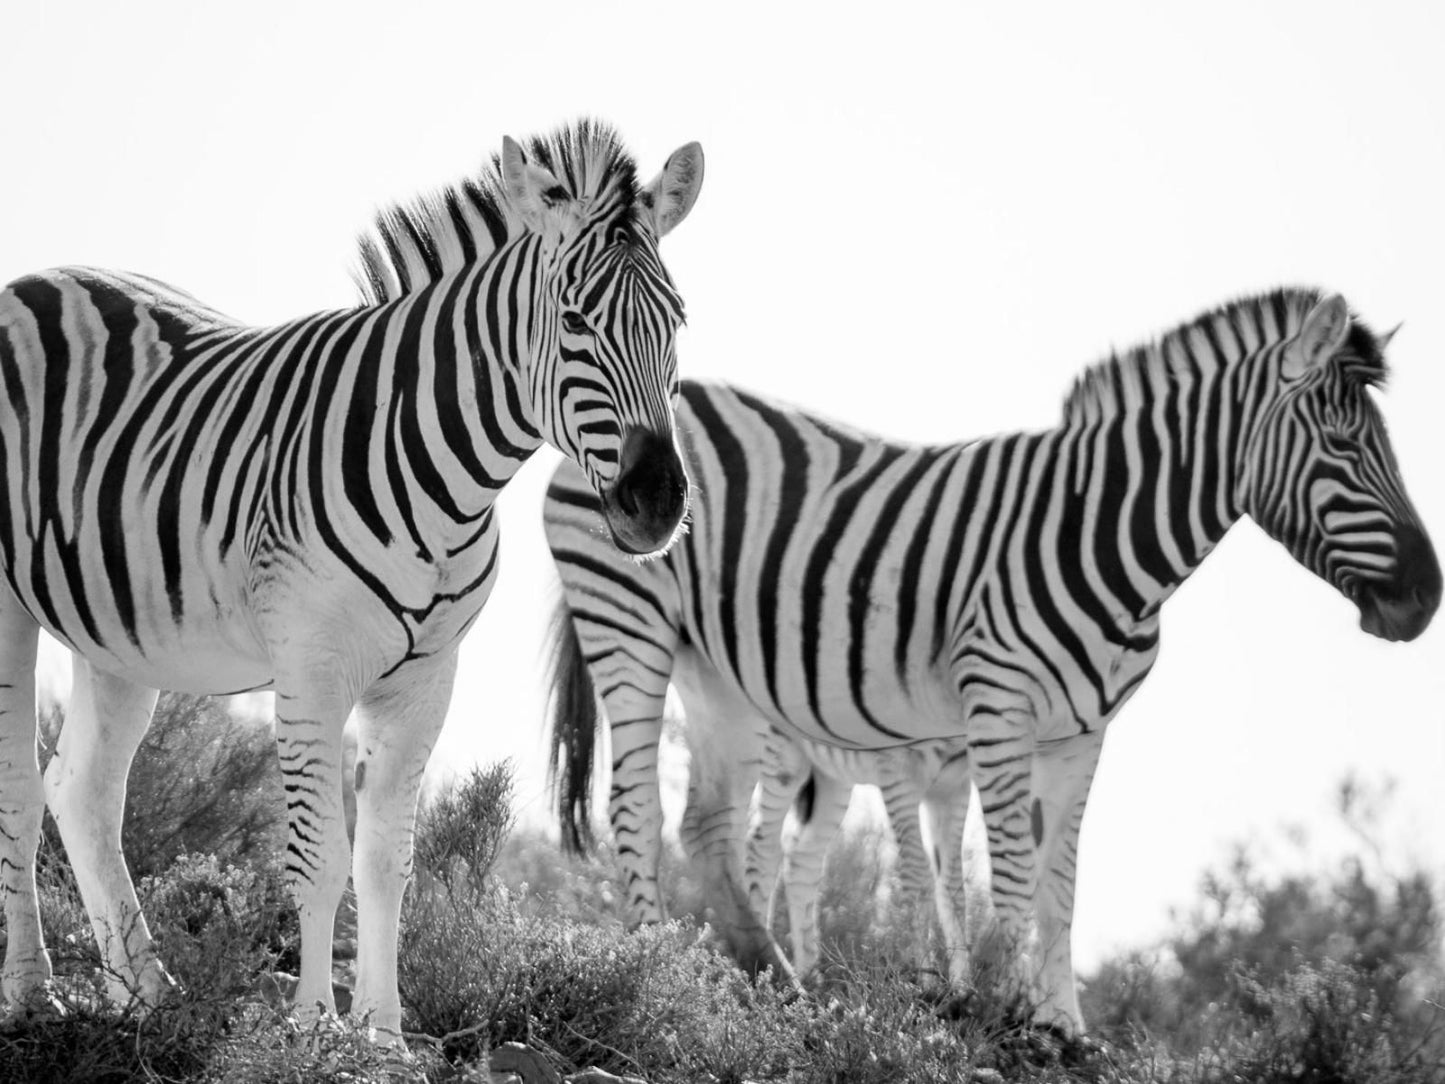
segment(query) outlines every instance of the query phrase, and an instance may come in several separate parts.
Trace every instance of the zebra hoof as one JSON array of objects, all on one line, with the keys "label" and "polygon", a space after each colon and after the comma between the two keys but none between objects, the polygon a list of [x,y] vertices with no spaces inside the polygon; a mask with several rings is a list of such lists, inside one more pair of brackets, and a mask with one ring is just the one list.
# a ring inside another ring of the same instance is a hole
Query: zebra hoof
[{"label": "zebra hoof", "polygon": [[48,981],[32,989],[16,1000],[6,1004],[0,1015],[0,1031],[66,1018],[70,1014],[66,1003],[60,998],[52,982]]}]

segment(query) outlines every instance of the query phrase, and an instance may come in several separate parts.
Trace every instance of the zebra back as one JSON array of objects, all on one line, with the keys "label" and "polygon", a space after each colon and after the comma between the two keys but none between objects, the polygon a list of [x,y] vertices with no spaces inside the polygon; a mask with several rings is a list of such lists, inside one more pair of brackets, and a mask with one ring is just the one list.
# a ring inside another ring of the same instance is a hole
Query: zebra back
[{"label": "zebra back", "polygon": [[600,720],[595,690],[566,599],[560,599],[553,615],[547,637],[550,646],[549,687],[552,691],[549,724],[551,744],[547,774],[555,796],[563,849],[572,854],[586,853],[595,843],[591,827],[591,797],[596,735]]}]

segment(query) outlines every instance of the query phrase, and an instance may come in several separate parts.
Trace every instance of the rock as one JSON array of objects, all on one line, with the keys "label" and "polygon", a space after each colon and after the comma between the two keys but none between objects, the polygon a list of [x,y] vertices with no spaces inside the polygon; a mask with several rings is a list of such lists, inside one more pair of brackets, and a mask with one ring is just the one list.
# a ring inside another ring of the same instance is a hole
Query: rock
[{"label": "rock", "polygon": [[514,1074],[520,1078],[521,1084],[562,1084],[560,1075],[541,1054],[520,1043],[509,1042],[491,1050],[488,1055],[489,1065],[494,1077]]},{"label": "rock", "polygon": [[567,1078],[565,1084],[647,1084],[642,1079],[633,1077],[620,1077],[602,1070],[595,1067],[590,1067],[582,1072]]}]

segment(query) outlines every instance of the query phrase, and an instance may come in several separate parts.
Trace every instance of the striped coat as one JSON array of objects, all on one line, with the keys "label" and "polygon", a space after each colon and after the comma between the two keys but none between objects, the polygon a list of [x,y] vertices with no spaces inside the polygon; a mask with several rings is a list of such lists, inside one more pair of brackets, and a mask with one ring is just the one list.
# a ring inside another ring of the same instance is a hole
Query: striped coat
[{"label": "striped coat", "polygon": [[[104,958],[112,1000],[155,1004],[168,987],[118,845],[127,770],[161,687],[199,692],[275,688],[278,750],[288,811],[287,871],[301,912],[300,1012],[331,1006],[331,924],[350,873],[358,895],[359,949],[354,1008],[397,1041],[396,934],[419,783],[448,704],[459,642],[483,606],[497,575],[496,493],[544,440],[569,454],[596,493],[617,545],[635,554],[666,547],[685,510],[687,483],[672,433],[681,301],[658,257],[657,241],[689,212],[702,178],[701,150],[689,144],[645,187],[612,131],[585,121],[523,147],[509,139],[484,175],[383,215],[363,249],[364,304],[263,329],[236,323],[179,291],[141,276],[73,267],[22,277],[0,292],[0,573],[0,887],[8,930],[2,989],[14,1008],[41,998],[51,971],[40,928],[33,869],[42,810],[48,804],[57,820]],[[66,724],[43,784],[35,761],[34,644],[42,627],[73,650],[76,682]],[[354,706],[361,717],[355,784],[358,803],[354,865],[341,813],[341,734]]]},{"label": "striped coat", "polygon": [[933,739],[965,740],[987,830],[993,903],[1005,937],[1016,941],[1019,980],[1033,985],[1045,1021],[1080,1027],[1069,946],[1078,829],[1106,727],[1147,675],[1158,653],[1160,608],[1237,520],[1247,515],[1359,608],[1364,630],[1392,641],[1420,635],[1440,602],[1440,566],[1408,498],[1369,387],[1384,378],[1386,336],[1376,336],[1335,296],[1290,289],[1225,304],[1143,346],[1089,368],[1074,386],[1057,428],[928,447],[877,439],[723,385],[685,384],[679,418],[695,489],[692,527],[665,560],[635,566],[600,548],[593,501],[565,464],[555,476],[543,513],[570,620],[560,623],[554,728],[563,822],[580,832],[586,820],[596,687],[612,730],[612,823],[638,917],[660,914],[654,871],[658,816],[654,759],[664,691],[675,681],[688,710],[707,875],[720,923],[743,960],[778,962],[739,873],[741,820],[770,728],[845,748],[882,749]]}]

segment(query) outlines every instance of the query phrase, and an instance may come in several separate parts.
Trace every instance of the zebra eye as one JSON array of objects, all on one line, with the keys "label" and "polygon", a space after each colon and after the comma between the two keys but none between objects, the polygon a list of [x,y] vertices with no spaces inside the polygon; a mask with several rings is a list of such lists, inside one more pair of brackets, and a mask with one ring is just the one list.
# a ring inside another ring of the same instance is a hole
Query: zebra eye
[{"label": "zebra eye", "polygon": [[562,318],[562,323],[567,332],[574,335],[585,335],[589,333],[590,329],[586,321],[577,311],[564,311]]}]

